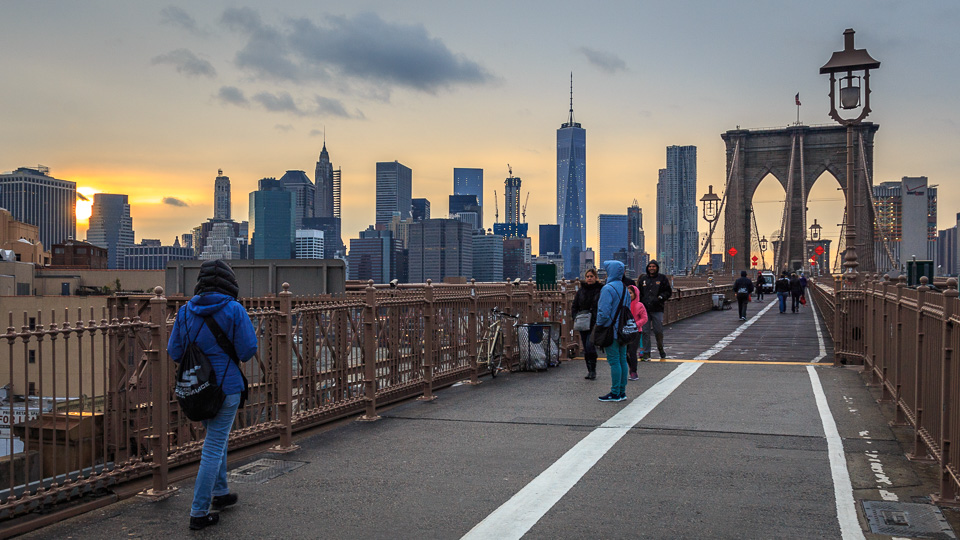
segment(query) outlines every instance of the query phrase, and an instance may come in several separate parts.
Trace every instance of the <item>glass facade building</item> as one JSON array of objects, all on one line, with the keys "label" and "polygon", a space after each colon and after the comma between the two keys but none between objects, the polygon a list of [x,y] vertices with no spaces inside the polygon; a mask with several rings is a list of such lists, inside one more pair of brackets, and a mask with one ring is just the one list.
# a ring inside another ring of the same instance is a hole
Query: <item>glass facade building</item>
[{"label": "glass facade building", "polygon": [[[478,212],[479,228],[483,228],[483,215],[482,211],[483,203],[483,169],[479,168],[454,168],[454,195],[474,195],[477,199],[477,203],[481,209]],[[451,214],[455,213],[451,211]]]},{"label": "glass facade building", "polygon": [[134,245],[135,240],[127,195],[98,193],[93,196],[92,210],[87,233],[87,242],[108,249],[108,269],[123,269],[125,261],[124,250]]},{"label": "glass facade building", "polygon": [[622,250],[626,250],[628,246],[628,216],[622,215],[601,214],[598,218],[599,244],[599,260],[600,264],[608,260],[614,260],[614,253]]},{"label": "glass facade building", "polygon": [[425,198],[412,199],[412,217],[414,221],[421,221],[431,219],[431,208],[430,201]]},{"label": "glass facade building", "polygon": [[474,261],[473,240],[473,228],[466,223],[451,219],[431,219],[412,224],[408,227],[409,277],[411,283],[423,283],[428,279],[438,282],[447,277],[472,277]]},{"label": "glass facade building", "polygon": [[503,261],[503,236],[492,234],[494,235],[473,235],[473,272],[472,277],[478,282],[499,282],[504,280]]},{"label": "glass facade building", "polygon": [[560,230],[559,225],[549,224],[541,224],[539,227],[539,255],[545,255],[551,253],[556,254],[560,254]]},{"label": "glass facade building", "polygon": [[564,261],[564,278],[573,279],[577,277],[576,270],[579,266],[579,252],[586,249],[586,164],[585,160],[586,138],[585,132],[580,123],[574,121],[571,91],[571,103],[568,120],[557,131],[557,223],[560,228],[560,245],[562,257]]},{"label": "glass facade building", "polygon": [[376,167],[376,224],[386,224],[390,221],[394,212],[400,212],[402,218],[410,217],[412,209],[411,191],[412,187],[412,170],[396,161],[392,162],[377,162]]},{"label": "glass facade building", "polygon": [[686,272],[692,268],[698,253],[698,220],[696,188],[697,175],[695,146],[669,146],[666,150],[666,168],[659,171],[659,180],[657,186],[657,258],[662,272],[671,275]]},{"label": "glass facade building", "polygon": [[249,193],[249,225],[252,230],[253,259],[289,259],[293,256],[296,207],[295,194],[285,190],[280,182],[274,179],[260,179],[259,190]]},{"label": "glass facade building", "polygon": [[285,190],[294,194],[295,200],[295,211],[294,224],[295,228],[303,228],[303,219],[315,216],[315,206],[316,191],[315,186],[306,175],[304,171],[296,170],[288,170],[279,180]]},{"label": "glass facade building", "polygon": [[76,183],[51,177],[47,167],[27,168],[22,167],[13,172],[0,174],[0,208],[4,208],[11,212],[13,219],[39,227],[39,238],[45,249],[49,249],[54,244],[60,243],[76,237]]}]

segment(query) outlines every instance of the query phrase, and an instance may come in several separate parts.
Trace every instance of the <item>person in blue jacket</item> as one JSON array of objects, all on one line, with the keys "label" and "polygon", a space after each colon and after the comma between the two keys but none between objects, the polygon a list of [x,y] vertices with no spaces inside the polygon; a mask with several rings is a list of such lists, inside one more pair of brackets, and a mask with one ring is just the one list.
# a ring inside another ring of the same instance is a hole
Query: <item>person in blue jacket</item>
[{"label": "person in blue jacket", "polygon": [[227,483],[227,443],[229,434],[245,388],[240,368],[219,345],[215,337],[204,321],[204,317],[211,316],[233,344],[239,359],[246,362],[257,352],[257,340],[255,330],[246,310],[237,300],[239,288],[234,272],[223,260],[210,260],[202,263],[194,297],[179,310],[168,343],[168,354],[173,361],[179,362],[189,344],[194,341],[209,360],[226,397],[216,417],[203,421],[206,431],[190,514],[190,529],[198,530],[219,523],[219,513],[211,513],[211,508],[219,510],[237,503],[238,495],[230,493]]},{"label": "person in blue jacket", "polygon": [[596,326],[608,326],[613,325],[614,333],[614,342],[605,349],[607,360],[611,370],[611,391],[606,395],[599,397],[599,401],[624,401],[626,397],[625,389],[627,384],[629,371],[626,355],[627,346],[625,341],[621,344],[621,337],[617,333],[617,325],[614,319],[619,303],[626,312],[630,314],[630,296],[626,292],[623,280],[625,265],[619,261],[609,260],[602,263],[607,275],[606,283],[601,290],[598,302],[598,308],[596,322]]}]

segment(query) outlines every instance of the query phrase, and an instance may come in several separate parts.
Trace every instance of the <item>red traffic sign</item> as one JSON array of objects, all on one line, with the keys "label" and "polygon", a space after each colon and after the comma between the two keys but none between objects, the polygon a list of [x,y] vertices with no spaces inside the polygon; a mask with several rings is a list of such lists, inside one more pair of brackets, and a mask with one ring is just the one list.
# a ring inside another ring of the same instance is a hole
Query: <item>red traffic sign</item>
[{"label": "red traffic sign", "polygon": [[751,257],[751,260],[755,263],[759,260],[757,256],[755,255]]},{"label": "red traffic sign", "polygon": [[817,255],[822,255],[824,252],[825,251],[823,247],[818,245],[814,250]]},{"label": "red traffic sign", "polygon": [[755,260],[753,261],[752,262],[752,266],[757,266],[758,264],[759,263]]},{"label": "red traffic sign", "polygon": [[731,247],[728,251],[728,254],[732,257],[734,257],[738,252],[735,247]]}]

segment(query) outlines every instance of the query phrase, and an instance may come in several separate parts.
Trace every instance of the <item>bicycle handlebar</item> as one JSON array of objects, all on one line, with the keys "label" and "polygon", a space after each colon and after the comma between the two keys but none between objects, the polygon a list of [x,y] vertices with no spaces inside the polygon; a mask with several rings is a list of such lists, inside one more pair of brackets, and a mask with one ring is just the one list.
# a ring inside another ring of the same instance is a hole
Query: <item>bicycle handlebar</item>
[{"label": "bicycle handlebar", "polygon": [[502,316],[513,319],[519,319],[519,315],[512,315],[508,313],[499,310],[499,309],[495,307],[491,309],[491,312],[495,314],[495,315]]}]

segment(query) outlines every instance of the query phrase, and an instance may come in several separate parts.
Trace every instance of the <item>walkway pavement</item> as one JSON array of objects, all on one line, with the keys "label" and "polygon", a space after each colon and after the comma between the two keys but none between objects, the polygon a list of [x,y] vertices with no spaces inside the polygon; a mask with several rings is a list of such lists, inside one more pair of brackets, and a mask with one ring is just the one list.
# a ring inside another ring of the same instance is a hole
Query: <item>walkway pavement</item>
[{"label": "walkway pavement", "polygon": [[[601,403],[596,398],[609,390],[606,369],[596,381],[585,381],[583,363],[574,361],[544,373],[514,373],[474,386],[460,385],[440,391],[436,402],[409,402],[386,411],[377,423],[354,422],[300,441],[301,449],[291,454],[255,456],[300,462],[303,466],[261,484],[233,483],[241,504],[223,513],[221,524],[197,535],[206,538],[836,538],[890,538],[870,534],[859,500],[897,500],[912,502],[932,492],[930,470],[906,461],[901,443],[856,369],[806,365],[816,359],[831,362],[829,337],[821,328],[819,342],[813,311],[779,314],[773,303],[751,304],[747,322],[738,321],[736,311],[713,312],[669,326],[666,336],[670,358],[699,361],[641,363],[640,380],[629,384],[625,403]],[[185,535],[193,481],[184,481],[175,496],[158,504],[131,499],[26,535],[30,538],[161,538]]]}]

